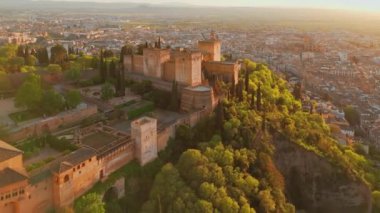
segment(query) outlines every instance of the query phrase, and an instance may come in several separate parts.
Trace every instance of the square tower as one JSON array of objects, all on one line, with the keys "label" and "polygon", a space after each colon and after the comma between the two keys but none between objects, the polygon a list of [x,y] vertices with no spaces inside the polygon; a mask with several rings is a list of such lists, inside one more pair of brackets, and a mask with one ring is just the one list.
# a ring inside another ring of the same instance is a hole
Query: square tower
[{"label": "square tower", "polygon": [[180,49],[180,50],[173,51],[172,56],[172,61],[174,62],[175,76],[175,80],[180,83],[187,86],[197,86],[201,84],[202,82],[201,68],[202,56],[200,52]]},{"label": "square tower", "polygon": [[214,31],[212,31],[209,39],[206,39],[202,41],[198,41],[198,49],[202,52],[204,61],[221,61],[221,43],[219,39],[217,37]]},{"label": "square tower", "polygon": [[152,48],[145,48],[143,51],[143,72],[145,76],[157,78],[161,79],[163,77],[164,73],[164,63],[170,60],[170,50],[166,49]]},{"label": "square tower", "polygon": [[140,165],[144,165],[149,162],[153,160],[158,157],[157,146],[157,120],[153,118],[147,117],[143,117],[136,120],[131,123],[131,135],[133,140],[135,140],[135,150],[136,156],[140,163]]}]

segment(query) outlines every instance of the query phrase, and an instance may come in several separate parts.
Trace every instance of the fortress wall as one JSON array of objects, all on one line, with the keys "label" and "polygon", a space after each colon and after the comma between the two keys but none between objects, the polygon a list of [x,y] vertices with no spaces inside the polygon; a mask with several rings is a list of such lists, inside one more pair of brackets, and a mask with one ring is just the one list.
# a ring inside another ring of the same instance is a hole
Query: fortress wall
[{"label": "fortress wall", "polygon": [[135,158],[134,147],[134,143],[129,143],[122,147],[118,150],[114,152],[102,159],[104,168],[104,175],[108,175],[112,173],[123,166],[131,161]]},{"label": "fortress wall", "polygon": [[170,62],[166,62],[164,66],[164,71],[163,80],[166,81],[171,82],[176,79],[175,66],[174,61],[168,61]]},{"label": "fortress wall", "polygon": [[100,167],[99,163],[96,159],[96,157],[92,157],[91,159],[88,159],[75,167],[75,171],[74,172],[71,168],[73,181],[72,185],[75,199],[83,194],[92,187],[95,183],[99,181],[100,177],[99,173]]},{"label": "fortress wall", "polygon": [[26,189],[25,198],[19,202],[19,208],[20,212],[24,212],[37,213],[44,212],[48,209],[53,208],[54,201],[53,196],[53,179],[51,178],[47,178],[37,183],[32,185],[28,185]]},{"label": "fortress wall", "polygon": [[191,84],[189,85],[193,86],[200,85],[202,82],[202,64],[201,59],[202,61],[201,53],[197,54],[192,56],[191,64],[192,62],[191,68],[192,66],[191,73]]},{"label": "fortress wall", "polygon": [[186,88],[182,91],[181,100],[181,110],[182,110],[186,112],[192,112],[190,111],[205,109],[212,110],[214,106],[214,99],[213,90],[200,91],[192,89],[193,88]]},{"label": "fortress wall", "polygon": [[161,78],[163,74],[164,67],[164,63],[170,60],[170,51],[166,49],[146,48],[145,48],[143,52],[143,57],[144,57],[143,61],[144,69],[144,75],[147,76],[157,78]]},{"label": "fortress wall", "polygon": [[236,63],[226,63],[208,62],[204,62],[204,68],[207,72],[210,75],[214,75],[218,77],[220,79],[227,82],[234,82],[236,85],[238,82],[238,74],[241,67],[240,64]]},{"label": "fortress wall", "polygon": [[198,49],[202,52],[204,57],[203,60],[206,61],[220,61],[221,59],[221,42],[217,40],[209,40],[205,41],[199,41],[198,44]]},{"label": "fortress wall", "polygon": [[134,56],[130,55],[124,55],[123,64],[124,62],[123,66],[124,64],[124,71],[131,72],[134,70],[133,67],[133,59],[132,57]]},{"label": "fortress wall", "polygon": [[47,132],[53,131],[57,129],[62,125],[66,125],[72,123],[78,122],[97,113],[97,106],[91,105],[84,109],[77,109],[61,113],[55,116],[44,119],[39,120],[27,125],[12,133],[8,136],[7,141],[13,142],[27,138],[36,135],[38,136]]},{"label": "fortress wall", "polygon": [[143,72],[144,68],[143,61],[143,56],[141,55],[125,55],[124,58],[124,70],[128,72],[144,73]]},{"label": "fortress wall", "polygon": [[157,148],[158,152],[163,150],[165,149],[170,138],[170,137],[174,138],[175,136],[175,130],[177,123],[175,123],[171,125],[166,127],[162,130],[158,132],[157,137]]},{"label": "fortress wall", "polygon": [[134,55],[133,58],[133,71],[137,73],[143,73],[144,69],[144,63],[143,65],[144,59],[143,61],[144,57],[141,55]]}]

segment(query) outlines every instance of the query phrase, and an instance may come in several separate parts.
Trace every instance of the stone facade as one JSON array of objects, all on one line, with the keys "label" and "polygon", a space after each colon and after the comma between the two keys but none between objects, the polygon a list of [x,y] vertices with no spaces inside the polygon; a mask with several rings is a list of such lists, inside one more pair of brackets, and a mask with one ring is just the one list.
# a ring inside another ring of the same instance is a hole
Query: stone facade
[{"label": "stone facade", "polygon": [[201,84],[202,82],[201,69],[201,58],[202,56],[200,52],[188,51],[180,49],[181,50],[177,50],[172,53],[172,63],[174,63],[175,72],[175,81],[176,81],[181,84],[192,86],[196,86]]},{"label": "stone facade", "polygon": [[145,48],[143,51],[143,59],[144,75],[146,76],[158,78],[162,78],[164,71],[164,63],[170,60],[170,50],[166,49],[152,48]]},{"label": "stone facade", "polygon": [[202,56],[200,52],[181,49],[170,51],[169,49],[149,48],[145,48],[143,51],[143,55],[124,55],[124,68],[127,73],[137,73],[149,78],[154,78],[170,82],[175,81],[186,86],[193,86],[200,85],[202,82],[201,66],[202,60]]},{"label": "stone facade", "polygon": [[80,107],[76,109],[64,112],[52,117],[44,118],[24,124],[22,124],[9,134],[6,141],[12,142],[21,140],[33,136],[38,136],[45,133],[52,131],[57,130],[60,126],[65,125],[72,123],[78,122],[93,115],[97,114],[98,111],[95,105]]},{"label": "stone facade", "polygon": [[198,41],[198,49],[202,52],[204,61],[221,61],[221,42],[218,40],[214,38],[210,38],[210,40]]},{"label": "stone facade", "polygon": [[203,61],[221,61],[221,43],[216,34],[214,31],[211,31],[210,38],[198,42],[198,48],[202,53],[203,57]]},{"label": "stone facade", "polygon": [[241,66],[238,62],[221,62],[221,43],[213,31],[209,40],[198,41],[198,50],[191,50],[180,48],[173,50],[165,49],[161,49],[160,41],[156,44],[157,48],[144,48],[142,56],[128,55],[124,55],[124,66],[128,77],[134,80],[140,81],[145,80],[150,80],[155,88],[171,92],[173,80],[177,82],[179,86],[179,91],[181,95],[181,110],[188,112],[195,110],[206,109],[208,110],[214,107],[217,99],[214,95],[214,89],[212,85],[215,85],[215,79],[221,80],[227,83],[232,83],[236,85],[238,82],[238,76]]},{"label": "stone facade", "polygon": [[238,75],[241,68],[241,66],[239,63],[223,62],[219,62],[211,61],[209,62],[204,62],[203,65],[203,69],[206,74],[207,75],[214,79],[218,79],[223,81],[226,82],[234,83],[236,85],[238,82]]},{"label": "stone facade", "polygon": [[132,137],[135,141],[136,151],[136,157],[139,161],[142,166],[149,162],[157,158],[157,120],[152,118],[144,117],[131,123],[132,133]]},{"label": "stone facade", "polygon": [[182,90],[181,100],[181,108],[183,111],[190,112],[196,111],[204,109],[208,111],[213,111],[211,110],[215,107],[216,101],[213,92],[212,88],[204,86],[198,86],[196,87],[187,87]]}]

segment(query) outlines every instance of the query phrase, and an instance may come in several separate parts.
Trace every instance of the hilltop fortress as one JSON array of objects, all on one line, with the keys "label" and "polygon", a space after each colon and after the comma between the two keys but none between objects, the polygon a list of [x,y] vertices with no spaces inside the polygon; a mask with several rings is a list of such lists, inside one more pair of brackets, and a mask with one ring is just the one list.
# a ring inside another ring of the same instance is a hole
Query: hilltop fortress
[{"label": "hilltop fortress", "polygon": [[172,87],[172,82],[175,81],[179,84],[181,95],[181,110],[187,112],[195,110],[204,109],[211,110],[216,103],[216,100],[213,89],[209,82],[218,79],[230,83],[237,84],[239,71],[242,66],[236,62],[221,62],[221,42],[217,37],[215,32],[211,32],[210,38],[202,41],[198,41],[198,48],[194,50],[179,48],[173,50],[161,47],[161,38],[153,45],[146,44],[142,55],[131,54],[124,56],[124,68],[127,76],[135,80],[151,80],[154,86],[159,89],[170,91]]},{"label": "hilltop fortress", "polygon": [[[5,142],[0,141],[0,213],[25,212],[44,212],[52,208],[56,209],[73,205],[74,200],[84,194],[98,182],[106,180],[109,175],[135,159],[142,165],[144,165],[157,158],[159,151],[165,149],[168,140],[175,135],[175,129],[178,125],[185,124],[192,126],[212,111],[217,102],[211,82],[217,79],[233,84],[237,83],[240,64],[221,61],[221,43],[213,32],[209,40],[199,41],[197,50],[177,49],[173,50],[161,48],[161,39],[153,46],[144,48],[142,55],[124,55],[124,71],[128,77],[137,80],[150,80],[155,88],[171,91],[173,82],[178,82],[181,98],[181,111],[187,112],[170,124],[158,124],[157,119],[149,117],[144,117],[131,121],[129,130],[120,130],[103,123],[97,123],[81,128],[74,129],[68,140],[78,148],[74,151],[58,153],[51,162],[40,168],[27,172],[23,152]],[[56,116],[43,123],[29,127],[28,131],[21,135],[29,135],[30,132],[41,133],[48,129],[52,131],[57,127],[73,120],[71,114],[69,118]],[[90,114],[97,114],[97,108],[91,108]],[[75,116],[78,120],[83,117]]]}]

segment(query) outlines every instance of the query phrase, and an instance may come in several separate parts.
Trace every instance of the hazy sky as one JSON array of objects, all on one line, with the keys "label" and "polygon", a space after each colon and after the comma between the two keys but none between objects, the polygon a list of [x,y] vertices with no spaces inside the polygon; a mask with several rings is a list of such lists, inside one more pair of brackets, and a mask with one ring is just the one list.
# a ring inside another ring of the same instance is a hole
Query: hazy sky
[{"label": "hazy sky", "polygon": [[192,4],[196,5],[217,6],[259,6],[282,7],[302,7],[323,8],[346,9],[371,10],[380,11],[380,0],[59,0],[62,1],[72,1],[107,2],[133,2],[156,3],[163,3],[174,2]]}]

